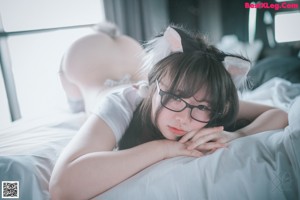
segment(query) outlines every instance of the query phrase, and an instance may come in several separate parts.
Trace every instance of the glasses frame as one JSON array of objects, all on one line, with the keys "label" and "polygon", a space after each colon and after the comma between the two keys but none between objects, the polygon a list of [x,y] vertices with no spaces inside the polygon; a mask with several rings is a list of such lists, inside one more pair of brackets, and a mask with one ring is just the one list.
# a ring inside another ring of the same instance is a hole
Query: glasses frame
[{"label": "glasses frame", "polygon": [[[190,116],[193,120],[204,123],[208,123],[213,119],[207,120],[209,121],[204,121],[196,119],[192,116],[192,112],[194,108],[199,108],[197,109],[201,110],[200,108],[202,105],[195,106],[188,103],[180,97],[176,95],[166,91],[164,91],[159,87],[159,83],[157,79],[156,82],[158,93],[161,97],[161,98],[160,102],[163,107],[171,111],[176,112],[181,112],[187,108],[190,108]],[[165,94],[173,96],[179,99],[183,102],[185,103],[185,107],[178,111],[179,110],[174,110],[169,108],[164,105],[163,100],[163,95],[167,95]],[[205,109],[207,110],[211,112],[213,111],[210,109]]]}]

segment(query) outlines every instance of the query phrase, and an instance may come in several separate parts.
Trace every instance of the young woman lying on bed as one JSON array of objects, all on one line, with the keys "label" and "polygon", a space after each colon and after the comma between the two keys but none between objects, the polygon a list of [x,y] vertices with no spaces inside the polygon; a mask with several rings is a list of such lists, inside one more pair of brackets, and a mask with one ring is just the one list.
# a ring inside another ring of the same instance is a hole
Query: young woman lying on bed
[{"label": "young woman lying on bed", "polygon": [[[50,192],[53,199],[90,199],[127,179],[142,170],[164,159],[180,156],[200,157],[211,153],[220,148],[226,147],[228,142],[237,138],[268,130],[277,129],[287,126],[287,113],[276,108],[246,102],[238,100],[236,86],[242,83],[250,66],[248,60],[238,55],[229,55],[220,51],[213,46],[206,43],[200,35],[194,35],[179,27],[169,26],[165,32],[149,42],[150,46],[146,55],[145,62],[148,79],[147,83],[139,83],[116,89],[100,100],[99,105],[89,117],[78,133],[64,150],[57,162],[50,181]],[[231,132],[228,131],[230,127],[245,119],[250,122],[247,126]]]}]

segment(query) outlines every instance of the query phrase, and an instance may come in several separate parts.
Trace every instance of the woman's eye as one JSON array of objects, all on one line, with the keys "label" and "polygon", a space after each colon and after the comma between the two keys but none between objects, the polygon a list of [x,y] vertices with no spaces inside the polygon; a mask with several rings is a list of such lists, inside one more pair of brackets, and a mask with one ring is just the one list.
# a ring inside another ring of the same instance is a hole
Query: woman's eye
[{"label": "woman's eye", "polygon": [[210,110],[207,106],[203,105],[199,105],[198,108],[200,110],[205,111],[209,111]]},{"label": "woman's eye", "polygon": [[173,96],[172,97],[171,96],[172,100],[178,101],[182,101],[180,100],[182,99],[176,96],[171,95]]},{"label": "woman's eye", "polygon": [[177,96],[170,94],[168,94],[168,98],[173,101],[176,102],[181,102],[181,98]]}]

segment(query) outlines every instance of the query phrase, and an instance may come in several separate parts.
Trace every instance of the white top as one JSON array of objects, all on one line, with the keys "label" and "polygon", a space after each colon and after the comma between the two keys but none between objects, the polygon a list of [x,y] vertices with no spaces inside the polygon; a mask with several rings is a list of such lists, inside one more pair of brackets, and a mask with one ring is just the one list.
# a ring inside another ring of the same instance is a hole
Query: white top
[{"label": "white top", "polygon": [[114,134],[116,139],[116,143],[118,143],[122,137],[128,127],[133,115],[134,110],[135,110],[140,102],[141,102],[142,98],[139,94],[139,90],[131,85],[128,85],[121,88],[119,88],[108,93],[108,94],[101,98],[99,102],[93,112],[95,114],[105,121],[112,130]]}]

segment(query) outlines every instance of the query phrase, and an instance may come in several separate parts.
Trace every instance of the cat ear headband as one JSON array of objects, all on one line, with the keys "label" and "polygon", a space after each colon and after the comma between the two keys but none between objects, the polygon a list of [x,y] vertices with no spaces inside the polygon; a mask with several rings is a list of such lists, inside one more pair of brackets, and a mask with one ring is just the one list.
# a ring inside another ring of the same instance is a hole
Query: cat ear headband
[{"label": "cat ear headband", "polygon": [[[157,37],[148,43],[145,49],[147,53],[145,57],[144,63],[143,70],[147,72],[158,62],[172,53],[179,52],[191,52],[196,51],[200,49],[199,44],[194,41],[196,40],[187,34],[182,30],[178,28],[169,26],[162,35],[157,36]],[[250,62],[241,58],[229,55],[224,55],[224,59],[222,59],[222,62],[227,71],[229,72],[237,88],[243,86],[246,81],[247,77],[247,73],[249,72],[251,66]]]}]

